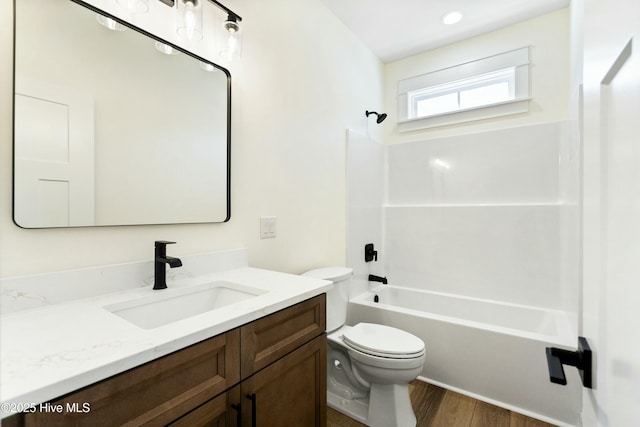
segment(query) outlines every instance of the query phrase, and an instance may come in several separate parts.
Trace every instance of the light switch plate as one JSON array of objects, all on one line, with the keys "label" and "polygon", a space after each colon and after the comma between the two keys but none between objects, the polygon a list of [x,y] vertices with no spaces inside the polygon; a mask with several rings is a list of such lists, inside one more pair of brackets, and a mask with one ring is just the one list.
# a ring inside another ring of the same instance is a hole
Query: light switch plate
[{"label": "light switch plate", "polygon": [[264,216],[260,218],[260,239],[272,238],[276,238],[276,216]]}]

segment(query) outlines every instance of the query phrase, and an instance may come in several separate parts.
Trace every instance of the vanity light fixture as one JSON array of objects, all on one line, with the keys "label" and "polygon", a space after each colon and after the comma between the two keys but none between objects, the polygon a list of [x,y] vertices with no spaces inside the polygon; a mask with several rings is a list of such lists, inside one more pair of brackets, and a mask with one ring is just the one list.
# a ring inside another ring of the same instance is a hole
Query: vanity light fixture
[{"label": "vanity light fixture", "polygon": [[181,38],[189,40],[198,40],[202,39],[202,0],[177,0],[177,33]]},{"label": "vanity light fixture", "polygon": [[[171,7],[177,2],[177,19],[178,23],[177,30],[179,35],[184,38],[192,40],[202,38],[202,2],[205,0],[158,0]],[[241,55],[241,28],[239,24],[242,20],[240,16],[216,0],[207,0],[227,14],[227,18],[223,23],[223,27],[226,40],[226,46],[220,51],[220,55],[230,60]]]},{"label": "vanity light fixture", "polygon": [[229,15],[223,25],[224,33],[226,37],[226,42],[225,44],[226,48],[220,51],[220,55],[230,60],[241,56],[242,38],[241,29],[238,23],[239,16],[235,15]]}]

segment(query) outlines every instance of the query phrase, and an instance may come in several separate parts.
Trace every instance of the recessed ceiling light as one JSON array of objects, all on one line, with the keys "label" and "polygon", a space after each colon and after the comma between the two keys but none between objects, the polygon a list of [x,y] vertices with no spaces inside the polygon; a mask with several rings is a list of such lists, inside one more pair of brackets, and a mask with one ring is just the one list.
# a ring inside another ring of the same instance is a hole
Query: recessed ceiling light
[{"label": "recessed ceiling light", "polygon": [[463,16],[461,12],[457,11],[451,11],[453,12],[446,13],[441,19],[444,25],[452,25],[457,23],[461,20]]}]

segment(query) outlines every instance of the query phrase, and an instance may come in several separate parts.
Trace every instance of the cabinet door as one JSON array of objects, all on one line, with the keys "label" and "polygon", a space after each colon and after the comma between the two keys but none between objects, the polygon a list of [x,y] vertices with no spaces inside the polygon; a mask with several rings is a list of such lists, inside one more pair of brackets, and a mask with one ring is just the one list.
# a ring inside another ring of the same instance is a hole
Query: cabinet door
[{"label": "cabinet door", "polygon": [[76,426],[98,427],[129,426],[164,426],[203,404],[239,382],[239,330],[235,329],[224,334],[214,337],[100,382],[50,402],[52,406],[61,408],[61,413],[36,412],[25,414],[25,427],[37,427]]},{"label": "cabinet door", "polygon": [[5,418],[0,421],[0,425],[3,427],[20,427],[24,426],[24,414],[15,414],[15,415]]},{"label": "cabinet door", "polygon": [[294,350],[314,338],[324,333],[326,329],[325,311],[326,301],[325,293],[312,298],[241,327],[241,343],[242,347],[241,364],[241,378],[244,379]]},{"label": "cabinet door", "polygon": [[240,408],[240,386],[238,385],[202,405],[169,425],[169,427],[241,427]]},{"label": "cabinet door", "polygon": [[242,403],[242,421],[244,427],[290,427],[326,426],[326,355],[327,345],[326,334],[324,333],[241,383]]}]

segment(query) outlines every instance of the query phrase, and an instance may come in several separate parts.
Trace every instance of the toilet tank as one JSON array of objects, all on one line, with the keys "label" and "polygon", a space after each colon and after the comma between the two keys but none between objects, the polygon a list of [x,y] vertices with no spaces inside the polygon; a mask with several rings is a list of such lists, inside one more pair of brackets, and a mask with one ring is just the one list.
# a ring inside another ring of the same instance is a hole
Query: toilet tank
[{"label": "toilet tank", "polygon": [[335,284],[331,290],[327,291],[326,314],[326,328],[327,332],[333,331],[344,325],[346,321],[348,301],[348,295],[350,279],[353,273],[353,269],[345,267],[325,267],[308,271],[302,275],[305,276],[331,281]]}]

